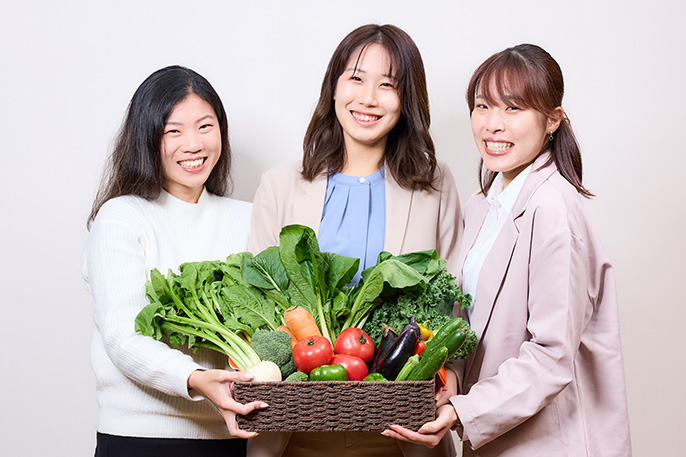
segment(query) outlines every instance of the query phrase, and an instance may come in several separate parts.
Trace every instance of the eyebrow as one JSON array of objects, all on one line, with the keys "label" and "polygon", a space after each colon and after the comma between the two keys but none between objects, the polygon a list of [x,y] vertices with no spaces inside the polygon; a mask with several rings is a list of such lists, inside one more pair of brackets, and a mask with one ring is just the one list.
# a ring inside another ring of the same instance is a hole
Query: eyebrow
[{"label": "eyebrow", "polygon": [[[215,116],[210,114],[206,114],[194,122],[199,123],[209,118],[215,119]],[[165,125],[180,125],[183,123],[176,121],[170,120],[165,123]]]},{"label": "eyebrow", "polygon": [[[350,67],[352,68],[346,68],[345,72],[351,72],[352,74],[361,73],[367,73],[366,71],[359,68]],[[385,73],[381,76],[391,79],[395,79],[395,77],[389,74]]]}]

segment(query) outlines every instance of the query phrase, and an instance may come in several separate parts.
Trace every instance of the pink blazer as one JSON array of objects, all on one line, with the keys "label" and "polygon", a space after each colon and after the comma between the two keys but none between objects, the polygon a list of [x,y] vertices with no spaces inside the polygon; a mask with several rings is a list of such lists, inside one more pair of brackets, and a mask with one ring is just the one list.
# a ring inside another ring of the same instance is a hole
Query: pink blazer
[{"label": "pink blazer", "polygon": [[[479,338],[475,353],[467,359],[462,387],[463,394],[451,399],[463,425],[470,446],[465,446],[464,456],[631,456],[631,449],[624,374],[613,269],[587,216],[578,193],[559,173],[554,164],[539,169],[548,157],[547,152],[537,159],[514,206],[511,214],[483,265],[478,283],[471,323]],[[476,193],[465,208],[465,229],[458,261],[460,271],[488,210],[488,204],[482,194]]]},{"label": "pink blazer", "polygon": [[[385,177],[386,209],[385,250],[395,255],[422,250],[436,249],[441,257],[448,260],[448,270],[455,274],[458,240],[462,227],[462,219],[459,198],[452,173],[445,164],[439,163],[438,171],[437,192],[408,191],[401,188],[387,172]],[[327,177],[319,177],[312,182],[304,181],[300,176],[301,162],[292,162],[277,166],[264,173],[254,199],[248,248],[253,254],[279,243],[279,232],[283,226],[295,223],[307,225],[318,233],[323,209],[327,183]],[[287,446],[289,435],[284,433],[263,433],[248,441],[248,457],[280,456]],[[416,444],[399,441],[400,450],[406,457],[446,457],[455,455],[455,450],[449,433],[439,446],[432,449]],[[332,457],[343,454],[345,450],[327,447],[320,450],[320,454]],[[378,440],[390,440],[378,433]]]}]

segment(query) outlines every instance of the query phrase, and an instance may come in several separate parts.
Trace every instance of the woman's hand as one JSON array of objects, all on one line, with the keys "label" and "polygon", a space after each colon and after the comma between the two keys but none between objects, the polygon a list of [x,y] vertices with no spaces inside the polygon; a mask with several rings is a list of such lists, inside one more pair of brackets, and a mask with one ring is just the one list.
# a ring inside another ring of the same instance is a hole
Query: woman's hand
[{"label": "woman's hand", "polygon": [[444,436],[457,421],[457,415],[452,405],[448,403],[437,409],[437,417],[434,421],[426,423],[416,432],[397,425],[391,425],[390,428],[382,432],[384,436],[424,445],[430,448],[434,447],[440,443]]},{"label": "woman's hand", "polygon": [[236,414],[245,415],[256,409],[266,408],[269,405],[260,401],[251,402],[244,405],[235,401],[233,397],[233,381],[248,381],[252,378],[252,374],[245,372],[236,372],[225,370],[212,369],[214,370],[195,370],[189,377],[187,382],[189,389],[193,389],[213,403],[224,419],[230,434],[235,437],[240,438],[251,438],[257,435],[257,433],[240,430],[237,425],[236,418]]}]

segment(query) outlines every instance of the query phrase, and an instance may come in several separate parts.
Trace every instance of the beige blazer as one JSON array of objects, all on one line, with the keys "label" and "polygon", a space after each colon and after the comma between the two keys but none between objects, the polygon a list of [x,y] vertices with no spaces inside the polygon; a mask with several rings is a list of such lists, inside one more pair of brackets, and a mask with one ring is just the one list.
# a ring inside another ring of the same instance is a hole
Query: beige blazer
[{"label": "beige blazer", "polygon": [[[436,249],[441,257],[448,260],[448,270],[455,274],[458,240],[462,227],[461,210],[459,198],[452,173],[444,163],[439,163],[437,186],[438,192],[409,191],[402,189],[388,172],[385,176],[386,206],[385,250],[395,255],[422,250]],[[283,226],[296,223],[306,225],[318,233],[323,209],[327,183],[327,177],[319,177],[312,182],[304,181],[300,175],[301,165],[299,161],[280,165],[264,173],[254,199],[248,248],[253,254],[279,243],[279,232]],[[248,441],[248,456],[253,457],[281,456],[288,443],[289,434],[264,433]],[[448,433],[441,444],[433,449],[406,442],[398,442],[402,454],[407,457],[454,456],[455,452],[451,437]],[[341,432],[346,435],[345,442],[365,442],[361,446],[372,452],[374,442],[387,443],[389,439],[377,433],[360,434]],[[320,449],[312,449],[312,455],[324,455],[331,457],[342,455],[364,455],[365,450],[337,449],[325,440],[316,440],[328,443]]]},{"label": "beige blazer", "polygon": [[[527,457],[539,455],[572,456],[631,456],[631,451],[626,393],[613,269],[587,216],[578,193],[560,174],[554,164],[539,169],[548,157],[547,153],[537,159],[505,225],[483,265],[478,282],[471,322],[479,340],[475,353],[467,359],[462,389],[468,393],[451,398],[471,447],[465,446],[464,455]],[[465,229],[458,261],[460,271],[488,210],[488,204],[482,194],[476,193],[465,208]]]},{"label": "beige blazer", "polygon": [[[453,176],[446,164],[439,162],[438,169],[437,192],[408,191],[400,187],[388,172],[385,177],[386,204],[385,250],[395,255],[422,250],[436,249],[441,257],[455,265],[458,242],[462,227],[460,202]],[[292,162],[277,166],[264,173],[254,198],[248,249],[255,254],[270,246],[279,245],[279,232],[283,226],[296,223],[308,226],[318,233],[323,209],[327,183],[326,176],[320,176],[312,182],[305,181],[300,177],[301,162]],[[455,273],[455,269],[449,265],[449,271]]]}]

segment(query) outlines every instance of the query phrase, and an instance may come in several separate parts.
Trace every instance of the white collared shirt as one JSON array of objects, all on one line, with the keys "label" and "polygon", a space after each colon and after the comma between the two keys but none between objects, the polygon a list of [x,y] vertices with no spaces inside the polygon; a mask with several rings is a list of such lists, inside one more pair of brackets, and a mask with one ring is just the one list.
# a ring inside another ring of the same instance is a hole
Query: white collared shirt
[{"label": "white collared shirt", "polygon": [[465,260],[462,271],[462,293],[470,294],[473,300],[467,311],[470,317],[476,303],[476,295],[479,276],[484,262],[507,219],[522,188],[526,179],[532,168],[533,164],[531,164],[514,178],[508,186],[503,189],[503,180],[501,172],[497,174],[490,188],[486,198],[489,205],[489,209],[478,235]]}]

